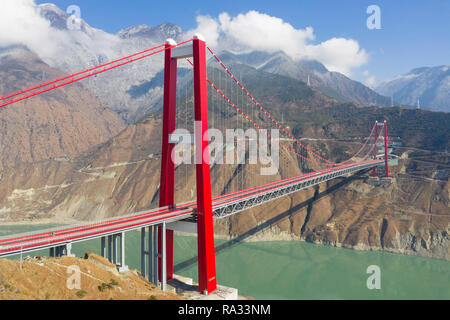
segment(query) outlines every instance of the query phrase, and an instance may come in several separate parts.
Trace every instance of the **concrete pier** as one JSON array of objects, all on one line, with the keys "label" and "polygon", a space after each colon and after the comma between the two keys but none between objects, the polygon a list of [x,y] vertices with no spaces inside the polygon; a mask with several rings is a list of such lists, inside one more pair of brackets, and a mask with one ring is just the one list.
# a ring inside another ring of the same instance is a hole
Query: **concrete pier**
[{"label": "concrete pier", "polygon": [[128,267],[125,262],[125,232],[123,232],[119,234],[121,242],[120,248],[121,250],[120,257],[120,263],[119,272],[123,272],[128,271]]},{"label": "concrete pier", "polygon": [[[158,231],[157,233],[158,226],[156,225],[154,226],[150,226],[146,228],[141,228],[141,273],[144,278],[158,286],[159,285],[158,266],[158,257],[161,258],[162,264],[165,265],[166,258],[165,254],[159,256],[157,251],[158,245]],[[161,287],[163,291],[166,286],[165,280],[161,282]],[[163,272],[162,279],[166,278],[165,274],[166,270],[163,266]],[[162,246],[165,247],[165,238],[163,235],[162,240]],[[165,223],[160,226],[164,229],[165,227]]]},{"label": "concrete pier", "polygon": [[107,238],[108,244],[108,261],[111,262],[112,262],[112,237],[110,234]]},{"label": "concrete pier", "polygon": [[113,256],[112,257],[112,262],[113,264],[117,264],[117,235],[115,234],[116,235],[112,235],[112,241],[113,243],[112,248],[112,252]]},{"label": "concrete pier", "polygon": [[198,292],[198,284],[193,282],[191,278],[184,277],[179,275],[174,275],[174,278],[168,281],[167,287],[167,291],[177,294],[188,300],[243,300],[249,298],[243,297],[238,295],[238,289],[224,286],[220,285],[217,286],[217,289],[208,295],[203,294]]},{"label": "concrete pier", "polygon": [[75,254],[72,254],[72,242],[71,244],[70,242],[65,245],[65,255],[69,257],[75,257]]},{"label": "concrete pier", "polygon": [[166,292],[167,281],[166,256],[166,225],[165,221],[162,225],[162,235],[161,239],[162,243],[161,248],[162,253],[161,254],[161,289]]},{"label": "concrete pier", "polygon": [[102,237],[101,240],[101,247],[100,252],[102,257],[105,258],[106,258],[106,237]]},{"label": "concrete pier", "polygon": [[157,252],[158,242],[157,230],[157,226],[153,226],[153,233],[152,231],[153,237],[153,247],[152,245],[153,252],[151,253],[153,257],[153,281],[152,281],[156,286],[158,283],[158,256]]}]

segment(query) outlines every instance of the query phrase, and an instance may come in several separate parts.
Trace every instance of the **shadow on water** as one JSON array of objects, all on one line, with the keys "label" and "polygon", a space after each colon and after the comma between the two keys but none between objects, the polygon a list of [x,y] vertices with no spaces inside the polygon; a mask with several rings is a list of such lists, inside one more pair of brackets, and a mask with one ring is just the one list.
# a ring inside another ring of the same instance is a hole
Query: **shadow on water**
[{"label": "shadow on water", "polygon": [[[356,180],[362,180],[364,179],[363,175],[372,169],[368,169],[346,178],[322,192],[320,194],[317,187],[314,196],[303,202],[276,216],[253,228],[233,239],[215,247],[216,254],[235,245],[240,243],[246,239],[267,228],[303,208],[307,206],[308,211],[307,216],[301,230],[302,234],[304,232],[306,223],[309,219],[308,214],[311,212],[312,206],[315,202],[321,199],[343,187]],[[198,256],[196,256],[179,263],[174,266],[174,272],[177,272],[195,264],[198,260]]]}]

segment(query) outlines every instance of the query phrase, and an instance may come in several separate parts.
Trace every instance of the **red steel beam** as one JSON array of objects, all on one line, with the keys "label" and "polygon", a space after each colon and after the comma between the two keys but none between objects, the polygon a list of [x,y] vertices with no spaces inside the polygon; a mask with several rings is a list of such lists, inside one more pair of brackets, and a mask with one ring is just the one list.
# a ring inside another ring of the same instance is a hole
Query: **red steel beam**
[{"label": "red steel beam", "polygon": [[199,292],[208,294],[214,291],[217,287],[215,258],[214,237],[212,207],[210,174],[209,155],[209,141],[207,133],[208,127],[208,117],[206,53],[206,46],[204,41],[194,37],[193,43],[194,77],[194,90],[196,133],[196,170],[197,192],[197,223],[198,255],[198,268]]},{"label": "red steel beam", "polygon": [[385,177],[388,178],[389,178],[389,174],[388,157],[388,140],[387,123],[385,119],[384,124],[384,137],[385,155]]},{"label": "red steel beam", "polygon": [[[166,44],[164,78],[163,118],[162,145],[160,180],[160,200],[159,205],[162,207],[167,206],[174,207],[174,185],[175,166],[172,157],[172,151],[175,145],[169,142],[169,136],[176,130],[176,101],[177,79],[177,60],[172,58],[172,52],[171,45],[168,41]],[[167,280],[173,279],[173,230],[166,230],[166,270]],[[159,255],[158,262],[158,271],[159,281],[162,281],[162,268],[161,264],[162,244],[162,228],[158,226],[158,251]]]},{"label": "red steel beam", "polygon": [[[375,132],[374,149],[374,158],[372,159],[376,160],[377,153],[377,149],[378,131],[378,121],[376,121],[375,124]],[[376,177],[376,167],[373,168],[372,177]]]}]

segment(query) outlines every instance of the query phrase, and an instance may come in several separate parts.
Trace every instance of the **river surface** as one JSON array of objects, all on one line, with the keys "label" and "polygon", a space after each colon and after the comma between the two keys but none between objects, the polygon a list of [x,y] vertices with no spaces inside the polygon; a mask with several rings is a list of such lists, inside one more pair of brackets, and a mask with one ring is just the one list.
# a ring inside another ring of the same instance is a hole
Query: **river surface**
[{"label": "river surface", "polygon": [[[216,259],[218,284],[238,288],[240,295],[252,296],[257,299],[450,299],[450,262],[434,259],[373,251],[356,251],[348,249],[330,247],[295,241],[263,242],[248,242],[233,244],[224,240],[216,240]],[[175,236],[175,273],[197,279],[197,265],[193,259],[196,255],[196,237]],[[136,231],[126,233],[126,263],[133,268],[140,268],[140,233]],[[73,244],[73,252],[81,258],[86,250],[100,253],[100,239]],[[54,227],[50,225],[40,226],[0,226],[0,236],[2,235]],[[379,266],[381,289],[367,289],[367,279],[373,275],[367,273],[368,266]],[[48,250],[28,254],[26,255],[48,255]]]}]

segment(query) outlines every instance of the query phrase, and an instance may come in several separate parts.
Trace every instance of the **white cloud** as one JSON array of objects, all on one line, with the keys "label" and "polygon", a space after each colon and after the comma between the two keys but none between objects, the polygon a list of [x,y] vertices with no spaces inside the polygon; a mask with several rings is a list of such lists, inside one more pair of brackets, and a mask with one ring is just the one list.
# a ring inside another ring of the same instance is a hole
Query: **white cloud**
[{"label": "white cloud", "polygon": [[298,30],[293,27],[281,19],[254,11],[250,11],[245,14],[240,14],[233,19],[226,13],[222,13],[219,17],[221,30],[228,39],[244,47],[255,50],[272,51],[282,50],[294,57],[301,54],[301,48],[307,41],[314,39],[313,30],[310,26],[303,30]]},{"label": "white cloud", "polygon": [[347,75],[351,74],[352,69],[362,66],[368,62],[368,55],[365,50],[361,48],[356,40],[343,38],[333,38],[317,44],[312,43],[315,38],[313,27],[309,26],[304,29],[296,29],[290,24],[279,18],[255,11],[250,11],[231,18],[228,13],[222,13],[216,19],[209,16],[197,16],[198,27],[186,33],[190,36],[195,32],[201,33],[209,44],[217,50],[227,49],[236,52],[246,52],[256,50],[271,52],[283,51],[294,59],[315,59],[321,62],[331,71],[337,71]]},{"label": "white cloud", "polygon": [[374,76],[370,76],[365,80],[364,84],[365,83],[368,87],[374,89],[377,84],[376,78]]},{"label": "white cloud", "polygon": [[[85,25],[84,31],[80,30],[63,30],[52,28],[49,21],[40,15],[40,10],[33,0],[1,0],[0,19],[0,47],[22,44],[26,46],[46,62],[52,65],[63,66],[67,60],[79,60],[78,67],[85,67],[87,62],[82,59],[93,60],[94,62],[97,56],[102,55],[115,58],[116,54],[114,47],[119,40],[116,36]],[[76,56],[75,51],[91,52],[91,57],[81,58]],[[56,6],[50,4],[45,7],[61,12]],[[69,57],[67,53],[72,53]]]},{"label": "white cloud", "polygon": [[23,44],[27,46],[32,50],[41,52],[46,56],[56,49],[56,41],[51,41],[50,32],[50,23],[41,17],[38,13],[33,0],[2,0],[0,14],[0,46],[6,46],[18,44]]},{"label": "white cloud", "polygon": [[364,70],[362,73],[366,78],[364,82],[365,85],[373,89],[374,88],[375,88],[378,83],[377,82],[375,76],[370,75],[368,70]]},{"label": "white cloud", "polygon": [[197,33],[200,33],[204,38],[208,40],[208,44],[213,47],[217,47],[219,38],[219,25],[217,21],[209,16],[199,15],[196,19],[198,25],[196,29],[189,32],[189,36],[192,36]]},{"label": "white cloud", "polygon": [[[314,43],[315,38],[314,29],[310,26],[300,29],[296,29],[290,24],[279,18],[255,11],[249,11],[233,17],[226,13],[222,13],[217,17],[202,15],[196,16],[197,28],[186,33],[190,37],[195,33],[201,33],[212,47],[219,51],[225,49],[237,52],[247,52],[255,50],[273,52],[282,50],[294,59],[315,59],[321,62],[331,71],[337,71],[349,76],[352,70],[367,63],[368,55],[365,50],[361,48],[356,40],[343,38],[334,38],[318,43]],[[115,36],[90,27],[88,32],[60,30],[51,27],[49,21],[40,16],[38,7],[33,0],[1,0],[0,19],[0,47],[16,44],[24,44],[39,55],[46,62],[64,59],[67,52],[73,52],[76,47],[83,46],[79,50],[83,50],[93,53],[92,59],[99,55],[103,55],[111,58],[115,57],[116,51],[112,49],[119,45],[119,39]],[[80,68],[85,60],[79,62]],[[65,63],[61,60],[59,65]]]},{"label": "white cloud", "polygon": [[305,46],[306,56],[316,59],[324,64],[330,71],[337,71],[347,75],[350,75],[352,69],[362,66],[368,62],[368,56],[364,49],[361,49],[357,41],[352,39],[338,38],[333,38],[317,45],[309,45]]}]

